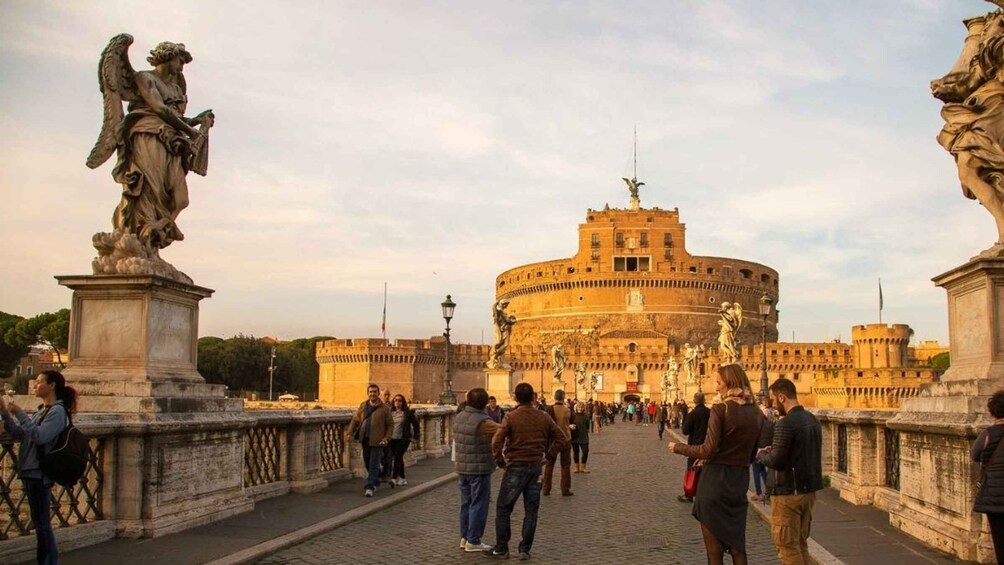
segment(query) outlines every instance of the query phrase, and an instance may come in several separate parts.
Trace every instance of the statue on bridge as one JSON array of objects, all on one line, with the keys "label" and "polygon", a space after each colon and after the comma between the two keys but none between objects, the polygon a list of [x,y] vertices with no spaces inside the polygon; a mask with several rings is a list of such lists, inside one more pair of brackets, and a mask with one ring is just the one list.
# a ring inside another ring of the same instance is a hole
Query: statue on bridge
[{"label": "statue on bridge", "polygon": [[555,344],[552,348],[552,366],[554,370],[553,379],[553,389],[564,389],[565,384],[562,378],[562,374],[566,363],[566,357],[562,349],[561,344]]},{"label": "statue on bridge", "polygon": [[[182,43],[162,42],[151,51],[147,60],[154,68],[149,71],[134,71],[128,57],[128,48],[133,42],[132,35],[120,34],[111,39],[101,55],[98,67],[99,86],[104,98],[104,117],[99,137],[86,162],[91,169],[99,167],[115,152],[118,156],[111,175],[122,187],[121,199],[113,214],[111,233],[96,233],[92,241],[98,253],[92,264],[94,274],[153,274],[190,284],[192,279],[159,257],[159,250],[185,238],[175,221],[189,203],[186,175],[191,171],[204,176],[208,168],[208,134],[216,118],[210,109],[190,118],[185,117],[188,100],[183,67],[194,59]],[[123,112],[123,102],[128,102],[128,113]]]},{"label": "statue on bridge", "polygon": [[[989,257],[1004,257],[1004,13],[998,11],[964,21],[968,31],[961,54],[953,67],[944,77],[931,81],[932,95],[945,103],[940,113],[945,123],[937,137],[938,141],[955,159],[963,196],[977,200],[993,217],[998,233],[996,243],[979,255]],[[989,0],[996,5],[1004,9],[1004,0]]]},{"label": "statue on bridge", "polygon": [[589,390],[587,386],[586,371],[586,364],[583,362],[577,362],[575,370],[575,380],[577,387],[583,390],[584,397],[589,397]]},{"label": "statue on bridge", "polygon": [[500,299],[492,306],[492,316],[495,333],[495,344],[490,352],[490,356],[486,365],[489,369],[508,368],[508,364],[505,361],[505,355],[510,339],[512,327],[516,322],[516,317],[506,312],[509,303],[509,299]]},{"label": "statue on bridge", "polygon": [[739,303],[722,302],[719,312],[720,319],[717,323],[720,325],[719,344],[719,363],[722,365],[733,364],[739,362],[739,357],[737,345],[737,333],[742,324],[743,318],[743,309]]}]

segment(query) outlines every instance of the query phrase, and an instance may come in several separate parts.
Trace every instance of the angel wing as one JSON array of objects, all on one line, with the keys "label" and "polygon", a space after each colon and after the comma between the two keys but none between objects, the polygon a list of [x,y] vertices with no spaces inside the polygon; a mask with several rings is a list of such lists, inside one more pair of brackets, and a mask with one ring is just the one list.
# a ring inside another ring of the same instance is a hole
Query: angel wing
[{"label": "angel wing", "polygon": [[86,161],[87,166],[93,169],[102,165],[116,149],[118,129],[124,117],[123,101],[135,101],[138,97],[135,88],[135,73],[128,58],[128,48],[133,42],[133,37],[128,34],[119,34],[111,39],[103,51],[99,61],[98,70],[99,87],[102,93],[104,110],[102,127],[97,141]]},{"label": "angel wing", "polygon": [[737,302],[733,304],[734,311],[735,327],[737,329],[742,326],[743,316],[743,310],[740,304]]}]

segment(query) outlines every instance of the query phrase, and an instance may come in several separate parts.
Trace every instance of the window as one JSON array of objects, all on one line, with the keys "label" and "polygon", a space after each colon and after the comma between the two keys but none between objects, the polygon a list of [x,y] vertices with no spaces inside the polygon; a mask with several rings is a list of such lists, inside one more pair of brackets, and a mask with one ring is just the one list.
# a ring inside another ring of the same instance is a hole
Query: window
[{"label": "window", "polygon": [[25,374],[28,375],[32,375],[33,373],[33,367],[29,365],[26,369]]},{"label": "window", "polygon": [[664,251],[664,259],[667,260],[672,260],[673,258],[673,252],[671,248],[667,247]]},{"label": "window", "polygon": [[650,257],[614,257],[614,271],[638,272],[639,271],[650,271]]},{"label": "window", "polygon": [[793,373],[793,377],[792,380],[795,381],[799,381],[800,379],[800,373]]},{"label": "window", "polygon": [[624,246],[624,237],[623,233],[617,233],[615,239],[615,244],[617,248],[623,248]]},{"label": "window", "polygon": [[599,249],[592,249],[591,256],[591,260],[594,261],[599,261],[600,257],[600,253]]},{"label": "window", "polygon": [[740,269],[740,274],[741,278],[746,279],[750,279],[752,276],[752,271],[748,269]]},{"label": "window", "polygon": [[715,269],[711,267],[710,267],[706,269],[706,273],[710,275],[714,275],[715,273]]},{"label": "window", "polygon": [[600,246],[600,241],[599,234],[595,233],[591,235],[591,246],[595,248]]},{"label": "window", "polygon": [[672,234],[670,233],[665,233],[664,236],[664,246],[667,247],[672,247],[673,245],[673,241]]},{"label": "window", "polygon": [[640,247],[645,248],[649,246],[648,232],[645,232],[640,234]]},{"label": "window", "polygon": [[769,276],[766,274],[762,274],[760,278],[760,282],[763,283],[768,283],[769,281]]},{"label": "window", "polygon": [[697,268],[695,266],[692,266],[688,268],[690,273],[695,273],[697,272]]},{"label": "window", "polygon": [[630,353],[635,353],[637,349],[637,344],[633,342],[632,342],[628,344],[628,349]]}]

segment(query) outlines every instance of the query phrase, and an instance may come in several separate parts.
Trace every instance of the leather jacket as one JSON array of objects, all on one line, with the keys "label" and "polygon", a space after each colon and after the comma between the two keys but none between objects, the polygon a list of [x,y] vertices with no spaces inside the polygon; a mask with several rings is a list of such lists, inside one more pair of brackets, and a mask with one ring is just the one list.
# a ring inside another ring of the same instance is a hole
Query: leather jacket
[{"label": "leather jacket", "polygon": [[760,451],[756,460],[768,468],[776,470],[774,483],[767,493],[773,495],[807,494],[823,489],[821,451],[822,438],[821,427],[815,416],[800,406],[796,406],[775,425],[771,451]]}]

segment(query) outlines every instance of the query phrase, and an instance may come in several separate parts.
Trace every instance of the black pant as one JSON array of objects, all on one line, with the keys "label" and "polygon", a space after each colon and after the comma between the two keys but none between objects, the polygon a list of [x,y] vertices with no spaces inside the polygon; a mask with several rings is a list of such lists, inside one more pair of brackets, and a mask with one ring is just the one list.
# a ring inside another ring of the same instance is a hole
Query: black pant
[{"label": "black pant", "polygon": [[387,481],[392,475],[394,459],[392,450],[390,446],[390,441],[383,449],[381,456],[381,463],[380,481]]},{"label": "black pant", "polygon": [[986,513],[994,546],[995,553],[997,562],[1004,564],[1004,513]]},{"label": "black pant", "polygon": [[580,449],[581,451],[581,464],[586,465],[588,461],[589,447],[589,443],[580,444],[574,443],[572,444],[573,454],[573,459],[575,464],[580,464]]},{"label": "black pant", "polygon": [[388,446],[393,455],[392,474],[392,478],[405,478],[405,466],[403,458],[410,444],[410,439],[391,439]]},{"label": "black pant", "polygon": [[538,463],[513,463],[505,470],[499,490],[496,508],[496,545],[507,548],[511,537],[511,529],[510,516],[519,497],[523,495],[524,516],[522,528],[522,537],[518,551],[529,553],[534,540],[541,494],[541,485],[539,481],[543,467]]}]

